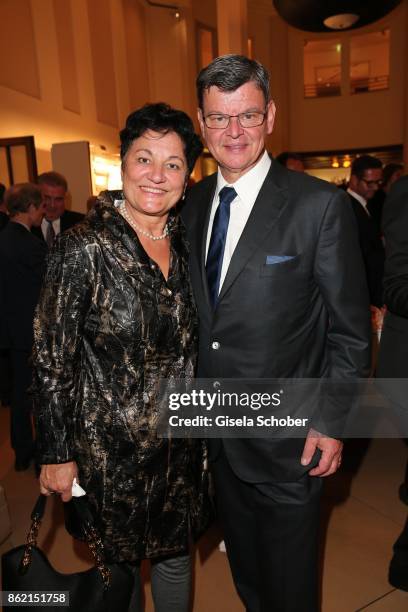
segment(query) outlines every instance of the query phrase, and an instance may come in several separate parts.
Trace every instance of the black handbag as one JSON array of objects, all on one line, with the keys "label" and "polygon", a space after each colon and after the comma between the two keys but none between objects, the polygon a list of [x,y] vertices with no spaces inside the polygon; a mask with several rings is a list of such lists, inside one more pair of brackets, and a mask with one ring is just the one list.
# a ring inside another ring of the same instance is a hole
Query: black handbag
[{"label": "black handbag", "polygon": [[[31,591],[48,593],[53,592],[65,593],[65,599],[50,599],[48,605],[41,606],[42,598],[35,605],[35,609],[47,612],[51,610],[60,611],[64,609],[61,602],[66,602],[69,596],[69,609],[78,612],[127,612],[135,579],[134,575],[130,568],[123,564],[105,564],[103,556],[103,545],[93,523],[90,513],[86,511],[86,507],[82,498],[76,499],[71,506],[75,508],[83,537],[90,549],[96,566],[85,571],[69,574],[63,574],[54,569],[43,552],[37,546],[38,533],[45,508],[47,497],[40,494],[31,515],[32,523],[27,538],[27,543],[11,550],[2,555],[2,591]],[[20,596],[19,610],[33,611],[32,595],[27,594]],[[4,595],[3,600],[4,609],[9,609]],[[59,602],[59,606],[49,605]],[[21,605],[27,602],[27,606]]]}]

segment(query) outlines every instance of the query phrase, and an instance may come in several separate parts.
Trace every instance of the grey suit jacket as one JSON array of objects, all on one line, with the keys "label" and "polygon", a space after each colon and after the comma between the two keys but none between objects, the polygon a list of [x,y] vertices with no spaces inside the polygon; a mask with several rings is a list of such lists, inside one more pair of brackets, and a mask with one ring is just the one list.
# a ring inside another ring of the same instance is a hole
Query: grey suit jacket
[{"label": "grey suit jacket", "polygon": [[[216,186],[216,174],[206,178],[191,189],[182,213],[191,245],[190,261],[192,280],[200,321],[198,376],[204,378],[313,378],[328,377],[339,379],[364,376],[368,373],[370,349],[369,297],[355,223],[347,196],[332,185],[300,173],[289,171],[273,161],[270,170],[263,184],[232,258],[215,311],[211,309],[205,272],[205,247],[210,208]],[[272,440],[224,439],[224,448],[231,466],[240,477],[249,482],[295,481],[311,468],[299,465],[304,441],[300,439]],[[217,351],[212,348],[213,340],[219,343]]]}]

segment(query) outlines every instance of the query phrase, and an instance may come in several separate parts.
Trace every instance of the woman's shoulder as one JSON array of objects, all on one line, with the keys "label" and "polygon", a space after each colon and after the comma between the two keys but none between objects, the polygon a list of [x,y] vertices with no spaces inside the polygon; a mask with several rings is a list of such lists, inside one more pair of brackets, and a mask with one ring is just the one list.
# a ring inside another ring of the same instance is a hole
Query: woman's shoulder
[{"label": "woman's shoulder", "polygon": [[99,195],[95,205],[83,219],[83,220],[61,234],[60,239],[60,246],[63,248],[72,248],[76,247],[81,248],[88,247],[92,244],[98,244],[108,224],[114,222],[118,214],[116,210],[116,203],[122,199],[123,195],[121,191],[104,191]]}]

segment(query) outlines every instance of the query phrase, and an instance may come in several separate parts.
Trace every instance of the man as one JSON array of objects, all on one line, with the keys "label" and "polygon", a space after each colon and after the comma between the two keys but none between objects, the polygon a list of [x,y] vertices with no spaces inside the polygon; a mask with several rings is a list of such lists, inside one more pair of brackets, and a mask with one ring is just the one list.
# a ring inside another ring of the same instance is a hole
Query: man
[{"label": "man", "polygon": [[[377,374],[380,378],[408,379],[408,245],[407,241],[408,229],[408,175],[398,180],[391,189],[384,206],[383,227],[386,243],[386,255],[384,281],[384,289],[385,303],[388,309],[385,317],[380,346]],[[405,526],[394,546],[394,554],[391,561],[389,572],[389,580],[392,586],[403,590],[408,591],[408,519]],[[396,407],[397,413],[402,410],[406,414],[408,402],[406,386],[400,381],[389,382],[381,381],[384,390]],[[405,476],[405,481],[400,488],[400,499],[408,505],[408,463]]]},{"label": "man", "polygon": [[356,157],[352,164],[348,192],[358,226],[359,240],[365,266],[371,305],[377,308],[383,308],[383,294],[382,283],[385,255],[384,247],[377,227],[367,208],[368,201],[376,194],[382,183],[382,164],[380,159],[367,155]]},{"label": "man", "polygon": [[31,381],[30,357],[33,343],[33,324],[34,312],[38,299],[45,265],[46,245],[31,233],[31,228],[40,226],[45,212],[41,191],[38,186],[28,183],[24,183],[10,188],[6,193],[6,203],[10,217],[8,225],[0,233],[0,347],[9,349],[12,368],[11,427],[11,443],[15,453],[15,470],[20,471],[28,469],[33,457],[34,446],[31,422],[31,401],[28,391]]},{"label": "man", "polygon": [[4,200],[4,196],[6,189],[5,185],[1,183],[0,184],[0,230],[4,228],[8,222],[9,220]]},{"label": "man", "polygon": [[[369,348],[366,286],[352,214],[343,194],[333,186],[300,173],[290,172],[272,160],[265,150],[265,137],[273,131],[275,108],[269,94],[269,75],[262,65],[243,56],[231,55],[218,58],[198,74],[197,85],[199,105],[198,118],[207,146],[218,163],[218,173],[203,180],[190,190],[183,215],[191,244],[191,274],[200,321],[199,378],[261,378],[356,377],[365,374]],[[311,431],[306,439],[229,439],[209,441],[218,508],[235,585],[248,612],[316,612],[317,608],[317,545],[318,511],[322,477],[335,472],[341,461],[342,442]]]},{"label": "man", "polygon": [[282,165],[288,169],[295,171],[302,172],[302,174],[305,170],[302,158],[299,154],[292,152],[282,152],[276,157],[276,161],[277,161]]},{"label": "man", "polygon": [[68,190],[67,182],[64,176],[54,171],[50,171],[39,175],[37,182],[41,188],[45,205],[46,212],[40,228],[34,228],[33,234],[45,240],[49,249],[54,242],[56,236],[79,222],[84,218],[83,214],[77,212],[65,210],[66,194]]},{"label": "man", "polygon": [[386,198],[394,182],[398,180],[404,174],[404,168],[403,164],[397,163],[390,163],[384,166],[382,176],[382,183],[381,187],[367,203],[367,209],[375,223],[380,235],[382,231],[382,220],[383,206]]},{"label": "man", "polygon": [[[0,347],[0,403],[8,406],[10,402],[10,385],[11,377],[8,350]],[[0,231],[7,225],[9,218],[4,200],[4,196],[6,189],[4,184],[0,183]]]}]

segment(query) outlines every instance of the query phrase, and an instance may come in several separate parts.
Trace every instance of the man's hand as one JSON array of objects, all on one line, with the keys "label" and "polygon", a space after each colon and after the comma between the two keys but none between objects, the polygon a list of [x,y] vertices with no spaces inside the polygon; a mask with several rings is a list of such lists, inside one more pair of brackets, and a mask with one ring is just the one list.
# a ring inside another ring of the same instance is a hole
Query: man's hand
[{"label": "man's hand", "polygon": [[301,465],[307,466],[311,461],[316,449],[320,449],[322,453],[318,466],[309,471],[309,476],[328,476],[336,472],[341,464],[341,458],[343,446],[342,442],[336,439],[328,437],[312,429],[308,433],[304,447],[301,460]]},{"label": "man's hand", "polygon": [[67,502],[72,498],[72,487],[73,481],[77,476],[77,466],[75,462],[68,462],[61,464],[46,464],[41,466],[40,481],[40,489],[41,493],[48,496],[55,492],[61,494],[62,501]]}]

